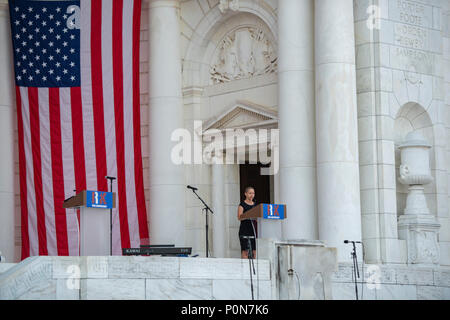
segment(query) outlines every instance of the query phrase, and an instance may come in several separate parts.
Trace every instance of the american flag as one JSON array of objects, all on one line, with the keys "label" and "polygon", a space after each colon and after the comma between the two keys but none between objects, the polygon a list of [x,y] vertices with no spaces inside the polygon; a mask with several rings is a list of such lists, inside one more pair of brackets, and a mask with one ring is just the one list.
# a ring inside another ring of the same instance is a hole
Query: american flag
[{"label": "american flag", "polygon": [[112,188],[117,195],[116,207],[113,211],[113,254],[121,254],[121,249],[148,243],[149,239],[143,181],[140,130],[139,51],[141,0],[104,0],[48,1],[10,0],[9,4],[14,58],[19,147],[20,193],[22,245],[22,258],[38,255],[79,255],[78,230],[78,215],[71,209],[62,209],[63,200],[82,190],[110,191],[105,175],[118,177]]}]

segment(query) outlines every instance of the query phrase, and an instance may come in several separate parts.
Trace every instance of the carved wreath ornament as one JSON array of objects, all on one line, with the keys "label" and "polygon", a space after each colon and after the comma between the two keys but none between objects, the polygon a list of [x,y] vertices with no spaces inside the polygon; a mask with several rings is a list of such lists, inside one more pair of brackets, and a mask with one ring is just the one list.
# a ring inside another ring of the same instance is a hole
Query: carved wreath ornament
[{"label": "carved wreath ornament", "polygon": [[221,41],[217,50],[216,59],[211,67],[210,72],[213,83],[222,83],[268,73],[276,72],[277,66],[277,58],[272,44],[261,29],[254,27],[244,27],[236,30],[229,34]]}]

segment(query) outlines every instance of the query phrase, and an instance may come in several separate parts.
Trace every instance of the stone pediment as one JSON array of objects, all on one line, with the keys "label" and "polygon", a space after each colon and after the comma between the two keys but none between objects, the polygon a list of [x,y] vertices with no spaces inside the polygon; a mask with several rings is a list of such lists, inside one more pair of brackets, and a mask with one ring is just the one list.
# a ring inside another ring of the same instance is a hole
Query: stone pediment
[{"label": "stone pediment", "polygon": [[240,101],[235,104],[232,108],[208,121],[204,127],[204,131],[213,129],[217,129],[221,131],[228,129],[235,129],[239,128],[243,129],[256,128],[274,128],[278,126],[278,116],[277,112],[268,108],[248,102]]}]

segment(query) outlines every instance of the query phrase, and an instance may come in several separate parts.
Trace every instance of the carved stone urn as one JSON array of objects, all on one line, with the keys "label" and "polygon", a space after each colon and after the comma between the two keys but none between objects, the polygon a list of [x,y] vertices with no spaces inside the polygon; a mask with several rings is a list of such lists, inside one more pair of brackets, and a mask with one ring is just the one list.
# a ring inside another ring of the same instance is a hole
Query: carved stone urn
[{"label": "carved stone urn", "polygon": [[407,244],[407,249],[408,263],[413,264],[434,265],[439,264],[439,256],[438,233],[440,225],[434,215],[431,214],[427,206],[424,190],[424,185],[433,181],[430,168],[429,157],[429,153],[431,146],[419,132],[411,132],[407,135],[403,144],[399,146],[401,153],[401,161],[399,182],[409,186],[404,214],[399,217],[398,226],[400,239],[406,240]]}]

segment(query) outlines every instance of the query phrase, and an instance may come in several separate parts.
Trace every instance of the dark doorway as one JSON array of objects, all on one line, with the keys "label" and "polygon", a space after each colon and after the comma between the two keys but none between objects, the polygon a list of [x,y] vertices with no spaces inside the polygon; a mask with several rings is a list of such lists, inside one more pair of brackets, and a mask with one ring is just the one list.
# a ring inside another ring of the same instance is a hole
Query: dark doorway
[{"label": "dark doorway", "polygon": [[244,164],[240,164],[240,197],[241,201],[245,200],[244,192],[247,186],[252,186],[255,190],[255,197],[254,201],[258,204],[263,203],[271,203],[270,180],[270,175],[261,175],[261,168],[266,167],[270,167],[270,164],[266,165],[260,164],[252,164],[246,163]]}]

